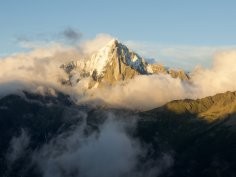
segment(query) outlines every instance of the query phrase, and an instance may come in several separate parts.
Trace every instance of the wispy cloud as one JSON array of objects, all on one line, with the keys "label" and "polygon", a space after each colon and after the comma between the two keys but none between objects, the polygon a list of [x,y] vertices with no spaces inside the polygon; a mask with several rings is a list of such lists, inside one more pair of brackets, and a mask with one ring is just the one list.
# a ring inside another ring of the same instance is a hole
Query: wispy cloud
[{"label": "wispy cloud", "polygon": [[22,34],[15,37],[14,42],[18,44],[19,44],[20,47],[24,49],[32,49],[40,47],[46,47],[57,44],[64,44],[74,46],[78,45],[82,37],[82,33],[77,29],[70,27],[68,27],[63,30],[55,33],[39,33],[28,35],[30,34]]},{"label": "wispy cloud", "polygon": [[[75,125],[76,127],[73,131],[60,134],[49,142],[33,153],[32,157],[33,161],[40,169],[43,177],[55,177],[72,176],[79,177],[77,176],[92,177],[126,177],[131,176],[140,177],[144,176],[149,177],[159,176],[163,173],[171,168],[174,163],[174,157],[168,152],[164,152],[160,151],[158,157],[154,159],[140,161],[140,156],[146,156],[150,147],[145,145],[138,139],[135,138],[128,132],[136,129],[136,123],[134,120],[138,118],[130,115],[115,115],[113,112],[107,112],[103,115],[106,120],[102,125],[98,126],[99,131],[92,131],[88,134],[83,133],[88,129],[86,119],[83,120],[81,124]],[[124,116],[126,117],[127,122],[118,120]],[[86,118],[87,114],[85,113],[82,115]],[[96,116],[100,116],[98,112]]]},{"label": "wispy cloud", "polygon": [[10,146],[7,154],[6,155],[7,160],[8,160],[10,166],[15,161],[21,156],[24,155],[24,152],[27,147],[29,144],[30,138],[26,131],[23,129],[22,128],[20,135],[17,137],[13,137],[11,141],[10,142]]},{"label": "wispy cloud", "polygon": [[82,33],[78,30],[76,30],[70,27],[67,28],[63,31],[61,33],[62,36],[67,40],[71,42],[78,42],[78,40],[80,40],[82,36]]}]

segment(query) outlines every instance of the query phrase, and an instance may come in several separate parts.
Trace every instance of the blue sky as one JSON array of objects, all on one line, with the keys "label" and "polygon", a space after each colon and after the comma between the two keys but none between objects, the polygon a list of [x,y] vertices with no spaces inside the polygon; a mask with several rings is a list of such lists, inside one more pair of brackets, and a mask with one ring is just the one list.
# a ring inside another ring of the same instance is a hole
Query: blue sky
[{"label": "blue sky", "polygon": [[98,33],[106,33],[116,37],[122,41],[135,41],[171,47],[175,46],[179,46],[221,47],[234,46],[236,39],[236,9],[236,0],[92,0],[39,0],[35,1],[31,0],[1,0],[0,11],[1,32],[0,49],[0,56],[15,52],[22,50],[19,46],[18,39],[37,40],[55,40],[60,32],[69,27],[81,31],[83,39],[95,37]]}]

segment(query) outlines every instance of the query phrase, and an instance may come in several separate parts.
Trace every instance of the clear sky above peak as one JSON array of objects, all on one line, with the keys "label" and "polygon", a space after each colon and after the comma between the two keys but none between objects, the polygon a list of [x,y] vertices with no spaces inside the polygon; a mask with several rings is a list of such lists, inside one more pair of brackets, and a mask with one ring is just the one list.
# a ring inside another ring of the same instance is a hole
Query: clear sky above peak
[{"label": "clear sky above peak", "polygon": [[0,46],[0,56],[6,53],[10,53],[18,50],[17,45],[17,39],[24,38],[38,40],[49,40],[61,31],[69,27],[80,31],[84,39],[93,37],[100,33],[107,33],[123,41],[145,41],[162,44],[173,44],[207,46],[219,46],[234,45],[236,40],[236,9],[236,0],[88,0],[84,1],[80,0],[41,0],[37,1],[29,0],[23,0],[19,1],[13,0],[2,0],[0,7],[1,35]]}]

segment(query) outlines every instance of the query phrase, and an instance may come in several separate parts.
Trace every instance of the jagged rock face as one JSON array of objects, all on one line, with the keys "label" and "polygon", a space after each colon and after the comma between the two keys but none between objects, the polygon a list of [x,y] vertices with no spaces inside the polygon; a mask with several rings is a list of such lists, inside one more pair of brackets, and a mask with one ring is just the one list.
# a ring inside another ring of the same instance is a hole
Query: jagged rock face
[{"label": "jagged rock face", "polygon": [[159,64],[152,64],[151,66],[150,64],[153,73],[156,74],[160,74],[160,73],[164,74],[168,74],[167,70],[163,65]]},{"label": "jagged rock face", "polygon": [[172,75],[171,76],[171,77],[176,78],[178,78],[182,80],[188,80],[191,78],[187,75],[189,74],[187,74],[182,70],[176,70],[170,69],[169,71],[168,69],[168,74]]},{"label": "jagged rock face", "polygon": [[117,61],[111,63],[110,67],[107,67],[107,69],[102,78],[101,83],[106,84],[113,84],[117,82],[118,81],[129,79],[131,79],[135,76],[139,74],[141,74],[140,73],[133,69],[121,62],[120,62],[118,58]]},{"label": "jagged rock face", "polygon": [[127,47],[119,43],[117,42],[119,41],[114,41],[114,42],[111,47],[109,55],[109,61],[105,67],[105,68],[101,76],[102,77],[101,81],[103,82],[101,83],[113,84],[118,81],[129,79],[132,79],[135,75],[144,74],[148,74],[147,68],[147,64],[145,63],[144,59],[139,56],[135,53],[130,51]]},{"label": "jagged rock face", "polygon": [[104,85],[114,85],[117,81],[121,81],[134,78],[136,75],[157,74],[167,74],[171,75],[171,77],[175,78],[179,78],[183,80],[188,80],[189,78],[187,74],[182,70],[176,71],[178,70],[169,70],[165,67],[159,64],[149,64],[141,57],[136,53],[130,50],[124,45],[120,43],[116,40],[111,40],[107,45],[102,48],[96,53],[92,55],[90,59],[84,60],[73,61],[67,64],[62,65],[61,68],[65,70],[68,75],[68,80],[61,82],[67,85],[71,85],[75,84],[85,77],[90,77],[91,79],[90,87],[93,87],[95,85],[103,86]]}]

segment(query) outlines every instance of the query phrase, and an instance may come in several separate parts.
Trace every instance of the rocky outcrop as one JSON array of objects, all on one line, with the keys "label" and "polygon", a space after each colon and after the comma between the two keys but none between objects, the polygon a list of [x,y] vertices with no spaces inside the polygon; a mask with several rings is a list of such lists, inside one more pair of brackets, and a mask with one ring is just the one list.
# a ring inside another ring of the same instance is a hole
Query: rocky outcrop
[{"label": "rocky outcrop", "polygon": [[174,78],[178,78],[182,80],[189,80],[190,78],[188,74],[183,70],[171,69],[169,69],[160,64],[151,64],[150,67],[152,71],[152,74],[168,74],[172,77]]}]

